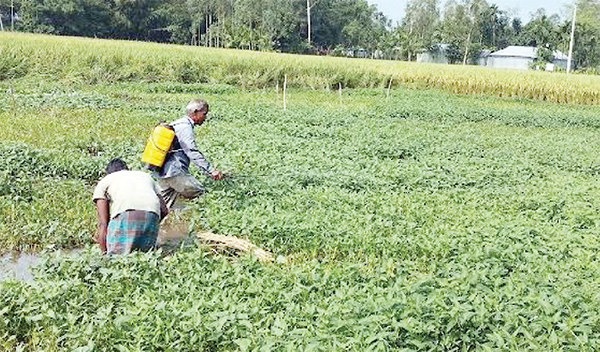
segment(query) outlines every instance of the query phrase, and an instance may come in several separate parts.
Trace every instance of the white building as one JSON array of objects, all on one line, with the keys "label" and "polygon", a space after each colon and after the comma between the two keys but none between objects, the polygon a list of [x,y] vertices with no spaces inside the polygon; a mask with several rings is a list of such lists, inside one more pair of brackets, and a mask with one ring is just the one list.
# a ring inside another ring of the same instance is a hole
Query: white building
[{"label": "white building", "polygon": [[[491,67],[502,68],[523,69],[525,70],[530,68],[533,62],[537,61],[537,50],[535,47],[515,46],[510,46],[502,50],[497,51],[488,55],[485,64]],[[567,56],[559,51],[554,51],[553,60],[554,65],[566,69],[567,63]]]},{"label": "white building", "polygon": [[477,61],[477,64],[481,66],[487,66],[487,64],[490,54],[492,53],[491,50],[489,50],[485,49],[481,51]]},{"label": "white building", "polygon": [[417,62],[439,63],[448,64],[449,61],[446,55],[447,50],[449,45],[445,43],[441,43],[436,46],[435,50],[430,51],[426,51],[417,54]]}]

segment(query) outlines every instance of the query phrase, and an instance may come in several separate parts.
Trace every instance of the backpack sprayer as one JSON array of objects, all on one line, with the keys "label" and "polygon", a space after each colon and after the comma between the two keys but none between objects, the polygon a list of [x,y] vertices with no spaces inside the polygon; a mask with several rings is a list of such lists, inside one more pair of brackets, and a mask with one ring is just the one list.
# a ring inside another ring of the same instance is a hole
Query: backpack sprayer
[{"label": "backpack sprayer", "polygon": [[146,144],[146,146],[142,155],[141,161],[146,168],[153,170],[162,167],[167,153],[169,150],[175,136],[173,128],[164,122],[159,122],[154,128]]}]

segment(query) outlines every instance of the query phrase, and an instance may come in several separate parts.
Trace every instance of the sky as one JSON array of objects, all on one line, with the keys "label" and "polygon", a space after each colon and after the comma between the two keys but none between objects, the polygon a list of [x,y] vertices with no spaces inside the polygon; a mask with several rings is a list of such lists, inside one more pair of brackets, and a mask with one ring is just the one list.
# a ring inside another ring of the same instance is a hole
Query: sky
[{"label": "sky", "polygon": [[[547,15],[558,14],[562,17],[565,17],[564,9],[564,5],[572,2],[572,0],[531,0],[527,1],[523,0],[488,0],[488,3],[497,5],[502,10],[509,11],[510,17],[520,17],[524,23],[529,22],[531,15],[539,8],[545,8]],[[369,4],[373,4],[377,5],[378,10],[384,13],[388,18],[392,20],[394,24],[404,16],[404,11],[406,6],[407,0],[367,0]],[[443,5],[446,1],[442,0],[439,3]]]}]

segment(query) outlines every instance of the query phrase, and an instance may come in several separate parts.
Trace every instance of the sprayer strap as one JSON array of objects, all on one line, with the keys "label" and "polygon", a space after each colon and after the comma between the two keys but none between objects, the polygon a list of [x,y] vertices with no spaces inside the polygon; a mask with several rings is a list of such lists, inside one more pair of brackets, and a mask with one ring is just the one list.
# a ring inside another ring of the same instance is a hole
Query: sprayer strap
[{"label": "sprayer strap", "polygon": [[[149,138],[155,148],[162,152],[166,154],[169,150],[171,146],[170,144],[166,149],[164,149],[160,148],[156,143],[154,139],[154,131]],[[164,127],[172,130],[174,129],[169,125],[162,121],[160,121],[154,126],[153,131],[160,125],[166,126]]]}]

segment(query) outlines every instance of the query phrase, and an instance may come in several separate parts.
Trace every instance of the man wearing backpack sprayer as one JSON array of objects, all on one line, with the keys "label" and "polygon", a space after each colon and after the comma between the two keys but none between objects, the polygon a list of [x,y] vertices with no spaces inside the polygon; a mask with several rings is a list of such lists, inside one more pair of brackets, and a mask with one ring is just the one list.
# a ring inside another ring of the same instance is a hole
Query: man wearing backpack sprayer
[{"label": "man wearing backpack sprayer", "polygon": [[207,102],[202,99],[193,99],[187,104],[186,111],[186,116],[174,121],[170,125],[175,133],[175,137],[167,154],[163,165],[156,175],[158,183],[162,190],[162,195],[169,208],[171,209],[177,197],[181,196],[188,199],[192,199],[199,196],[204,193],[204,187],[195,177],[190,174],[189,167],[190,161],[206,174],[216,180],[223,178],[222,173],[211,165],[197,148],[193,129],[195,125],[201,125],[204,121],[209,110],[209,106]]}]

